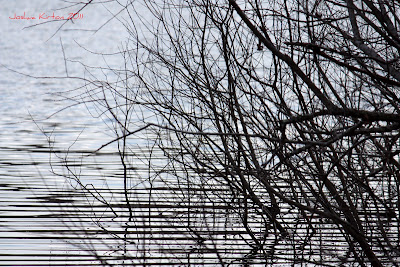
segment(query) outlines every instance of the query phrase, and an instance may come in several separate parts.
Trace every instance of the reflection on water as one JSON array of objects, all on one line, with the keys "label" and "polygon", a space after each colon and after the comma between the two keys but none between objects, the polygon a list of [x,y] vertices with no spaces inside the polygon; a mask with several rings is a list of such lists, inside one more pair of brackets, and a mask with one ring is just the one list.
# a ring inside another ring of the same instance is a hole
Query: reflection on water
[{"label": "reflection on water", "polygon": [[[18,1],[1,1],[0,24],[2,35],[0,42],[0,207],[0,266],[54,266],[100,264],[94,255],[83,245],[88,237],[92,236],[102,242],[98,233],[99,229],[86,212],[90,208],[87,203],[88,197],[79,190],[73,190],[74,182],[69,183],[61,175],[65,170],[62,165],[62,159],[57,159],[57,155],[64,156],[63,151],[70,149],[69,153],[77,159],[90,150],[97,148],[113,134],[101,119],[90,116],[86,107],[77,105],[60,113],[56,112],[73,103],[64,100],[56,94],[78,87],[79,82],[73,79],[63,79],[34,78],[25,75],[43,77],[66,77],[66,72],[61,45],[62,41],[67,61],[68,76],[81,76],[84,68],[75,61],[81,61],[94,66],[105,59],[79,48],[78,44],[94,51],[109,52],[117,50],[118,43],[126,38],[119,22],[113,20],[96,33],[94,32],[110,18],[110,13],[102,4],[83,12],[84,17],[72,25],[67,24],[53,37],[49,39],[57,30],[61,23],[48,23],[32,28],[26,28],[40,21],[31,20],[13,20],[9,18],[15,14],[39,14],[43,12],[59,12],[66,13],[77,8],[56,9],[69,4],[61,1],[40,0],[36,1],[20,0]],[[96,156],[96,162],[83,162],[79,168],[84,168],[87,183],[106,186],[104,172],[100,176],[98,170],[102,165],[112,176],[107,177],[108,187],[117,186],[121,181],[115,174],[121,173],[117,155],[109,154],[106,149]],[[113,5],[105,6],[112,11],[121,7]],[[107,62],[112,65],[112,58],[107,58]],[[115,31],[121,32],[118,36],[113,35]],[[72,145],[79,135],[79,140]]]}]

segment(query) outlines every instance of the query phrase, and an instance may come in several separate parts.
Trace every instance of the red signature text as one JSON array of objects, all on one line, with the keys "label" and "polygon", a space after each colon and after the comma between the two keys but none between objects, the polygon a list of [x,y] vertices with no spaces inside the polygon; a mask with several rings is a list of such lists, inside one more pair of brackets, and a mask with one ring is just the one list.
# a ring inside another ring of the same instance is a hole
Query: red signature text
[{"label": "red signature text", "polygon": [[16,20],[37,20],[35,19],[42,20],[66,20],[81,19],[83,18],[83,14],[79,13],[68,13],[68,16],[61,16],[57,15],[53,12],[54,13],[44,13],[46,12],[41,13],[37,16],[30,16],[26,14],[26,12],[22,13],[24,14],[17,15],[16,12],[13,17],[9,17],[9,19]]}]

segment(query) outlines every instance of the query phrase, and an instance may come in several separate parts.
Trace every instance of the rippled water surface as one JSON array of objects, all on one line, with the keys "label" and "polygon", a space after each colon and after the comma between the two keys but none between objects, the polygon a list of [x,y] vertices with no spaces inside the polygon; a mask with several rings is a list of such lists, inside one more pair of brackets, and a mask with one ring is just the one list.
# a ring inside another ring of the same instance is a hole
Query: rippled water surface
[{"label": "rippled water surface", "polygon": [[[82,11],[83,17],[65,25],[59,30],[62,22],[49,19],[39,19],[40,14],[67,16],[78,7],[59,9],[69,4],[62,1],[42,0],[20,0],[16,1],[0,0],[0,26],[2,37],[0,41],[0,215],[0,266],[73,265],[98,264],[97,258],[85,253],[85,249],[75,245],[86,241],[78,239],[90,235],[75,232],[73,236],[69,234],[79,228],[90,232],[94,224],[85,212],[70,208],[72,204],[76,206],[82,203],[80,208],[87,212],[87,197],[73,190],[74,184],[67,181],[60,175],[65,171],[61,160],[56,157],[66,155],[62,152],[69,148],[70,157],[78,159],[86,152],[97,148],[112,137],[111,130],[100,117],[90,115],[95,115],[89,106],[79,105],[64,109],[74,103],[60,97],[59,92],[66,92],[80,86],[79,80],[64,78],[85,75],[81,62],[94,67],[106,63],[117,67],[121,58],[105,57],[89,52],[108,53],[116,52],[127,36],[121,23],[116,20],[107,21],[112,17],[110,12],[117,12],[121,7],[115,5],[100,4]],[[79,168],[84,168],[86,183],[106,185],[104,172],[100,175],[99,166],[103,166],[110,175],[107,179],[107,188],[121,186],[118,178],[119,168],[118,159],[110,147],[103,150],[96,158],[79,164]],[[31,20],[11,18],[25,15],[37,17]],[[74,262],[78,254],[84,257]],[[65,66],[63,49],[68,62]],[[31,27],[39,22],[44,24]]]}]

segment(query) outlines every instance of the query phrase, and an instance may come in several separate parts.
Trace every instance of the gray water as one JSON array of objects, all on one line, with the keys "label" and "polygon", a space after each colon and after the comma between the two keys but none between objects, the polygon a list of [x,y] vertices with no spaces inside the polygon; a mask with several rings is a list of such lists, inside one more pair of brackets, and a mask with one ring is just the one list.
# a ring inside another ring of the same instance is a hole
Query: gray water
[{"label": "gray water", "polygon": [[[83,17],[75,20],[74,24],[68,23],[59,29],[62,22],[49,19],[38,19],[41,13],[66,17],[78,7],[58,9],[69,4],[61,1],[43,0],[20,0],[16,1],[0,0],[0,27],[1,31],[0,46],[0,236],[0,266],[50,266],[76,264],[80,266],[100,263],[91,253],[86,252],[85,239],[91,233],[94,240],[101,237],[89,231],[97,231],[96,222],[90,219],[84,211],[80,213],[78,209],[71,209],[71,205],[82,203],[81,209],[87,211],[86,202],[87,197],[79,193],[72,181],[66,180],[62,175],[65,171],[62,162],[57,156],[65,156],[64,151],[69,150],[69,158],[80,159],[83,154],[98,147],[112,138],[112,130],[90,105],[76,105],[66,108],[76,102],[65,100],[60,94],[81,86],[79,80],[64,77],[82,76],[85,72],[80,62],[93,66],[100,66],[106,63],[113,67],[118,67],[121,62],[120,57],[106,57],[88,52],[107,53],[117,52],[127,37],[123,25],[116,19],[108,21],[112,16],[110,12],[117,12],[122,8],[114,3],[96,5],[82,11]],[[117,174],[121,172],[117,156],[112,153],[113,145],[97,154],[96,160],[89,160],[79,166],[84,169],[86,184],[100,185],[105,189],[112,187],[118,188],[121,184]],[[11,19],[25,14],[37,19]],[[101,165],[106,167],[104,172],[98,171]],[[39,22],[44,24],[31,27]],[[85,229],[87,233],[77,232]],[[103,251],[110,251],[109,246]],[[68,60],[65,65],[64,56]]]}]

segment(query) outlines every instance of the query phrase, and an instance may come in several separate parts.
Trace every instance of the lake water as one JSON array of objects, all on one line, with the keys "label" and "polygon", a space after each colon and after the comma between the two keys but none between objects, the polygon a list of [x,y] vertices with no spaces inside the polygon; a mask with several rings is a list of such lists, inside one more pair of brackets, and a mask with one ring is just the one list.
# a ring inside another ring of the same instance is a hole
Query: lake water
[{"label": "lake water", "polygon": [[[85,72],[79,61],[95,67],[106,63],[116,68],[121,62],[119,57],[105,57],[88,52],[109,53],[117,52],[119,47],[126,41],[127,34],[122,24],[117,20],[107,21],[112,17],[110,12],[117,12],[122,8],[114,3],[96,5],[82,11],[83,17],[76,19],[74,24],[68,23],[57,32],[62,23],[46,16],[67,17],[69,13],[76,11],[77,7],[59,9],[69,4],[62,1],[42,0],[31,1],[27,0],[10,1],[1,0],[0,25],[2,37],[0,41],[0,207],[0,266],[52,266],[77,265],[81,266],[100,263],[86,245],[85,237],[93,237],[93,243],[103,239],[98,234],[91,232],[99,229],[87,213],[87,196],[79,194],[79,190],[72,190],[75,185],[61,176],[65,170],[57,156],[66,156],[62,152],[69,148],[69,158],[79,160],[86,151],[95,149],[110,139],[113,135],[112,131],[102,118],[97,116],[91,106],[79,105],[63,109],[75,103],[62,98],[59,93],[77,88],[80,84],[78,80],[62,78],[58,79],[43,77],[63,77],[82,76]],[[108,152],[113,151],[113,146],[106,148],[94,158],[78,165],[83,169],[85,184],[102,185],[103,189],[120,186],[118,156]],[[119,245],[111,242],[106,246],[101,241],[96,248],[101,253],[110,251],[110,247]],[[63,50],[68,61],[65,66]],[[29,20],[21,17],[36,17]],[[100,166],[106,170],[100,173]],[[75,208],[77,203],[81,203],[79,208]],[[44,23],[33,27],[29,27],[39,23]]]}]

